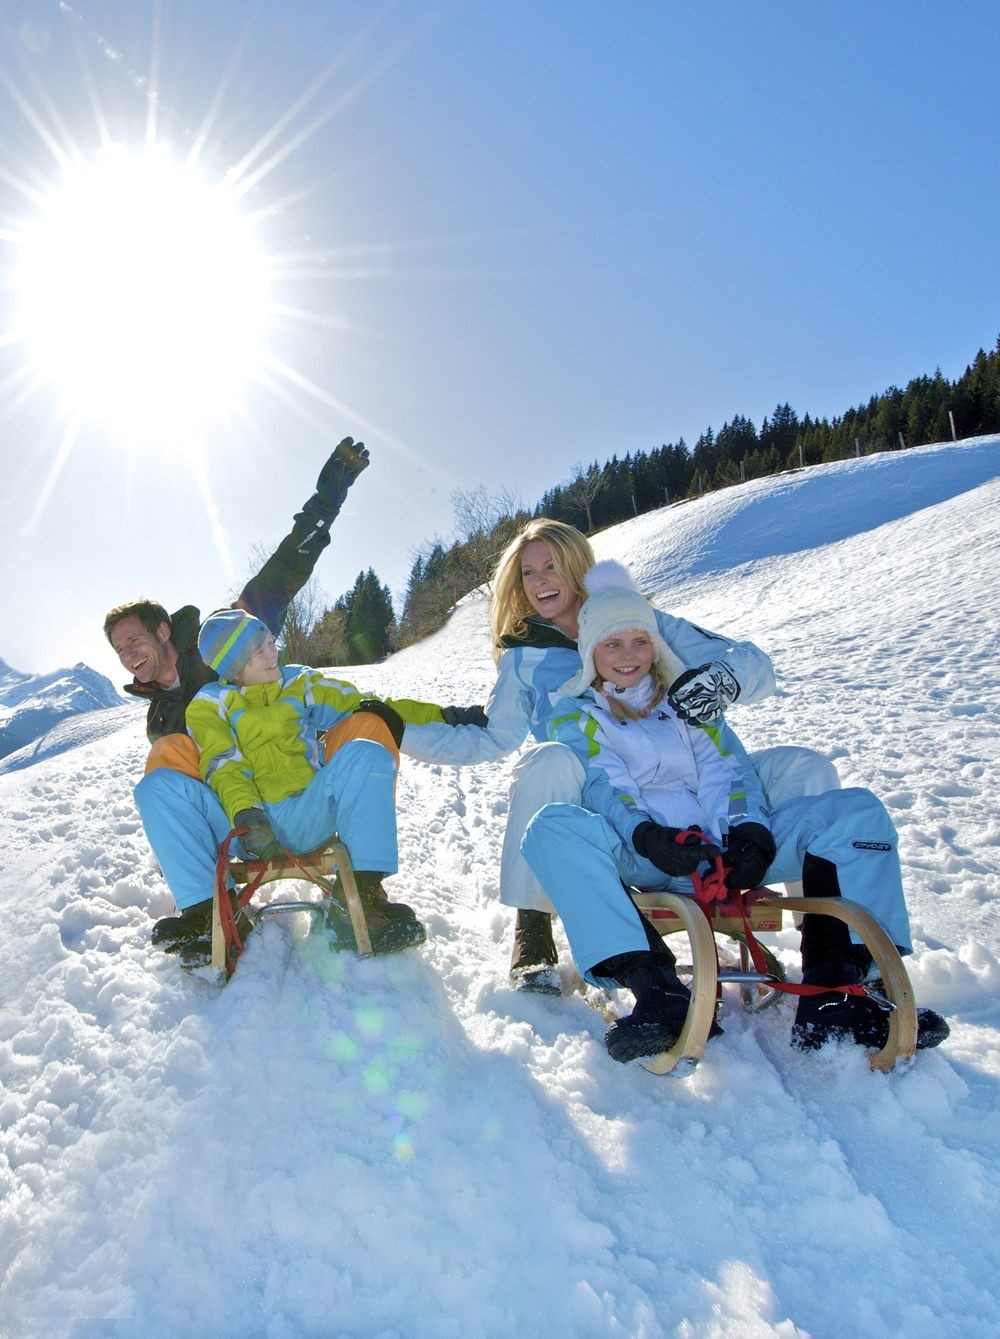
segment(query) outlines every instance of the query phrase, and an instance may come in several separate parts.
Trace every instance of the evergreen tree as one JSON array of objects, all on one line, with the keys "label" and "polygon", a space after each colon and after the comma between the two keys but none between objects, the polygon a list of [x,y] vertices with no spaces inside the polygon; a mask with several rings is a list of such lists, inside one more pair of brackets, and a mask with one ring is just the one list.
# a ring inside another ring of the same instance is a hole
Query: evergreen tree
[{"label": "evergreen tree", "polygon": [[759,440],[754,424],[742,415],[737,415],[731,422],[723,425],[714,442],[720,458],[717,468],[725,462],[729,462],[737,467],[736,477],[739,478],[739,466],[749,456],[758,450]]},{"label": "evergreen tree", "polygon": [[717,467],[721,462],[721,456],[717,448],[713,429],[709,427],[697,440],[692,455],[695,478],[690,483],[693,490],[697,485],[697,492],[705,492],[706,482],[712,478]]},{"label": "evergreen tree", "polygon": [[[788,403],[777,406],[771,418],[763,421],[759,436],[760,445],[766,450],[773,447],[781,458],[798,465],[796,445],[799,431],[798,416]],[[795,451],[794,462],[790,459]]]},{"label": "evergreen tree", "polygon": [[959,435],[979,435],[1000,431],[1000,337],[995,350],[989,356],[980,348],[972,365],[968,367],[956,387],[956,415]]},{"label": "evergreen tree", "polygon": [[348,653],[347,664],[374,663],[384,658],[391,648],[391,641],[395,626],[390,590],[379,581],[373,569],[369,568],[367,572],[359,573],[352,590],[338,600],[333,608],[342,612]]}]

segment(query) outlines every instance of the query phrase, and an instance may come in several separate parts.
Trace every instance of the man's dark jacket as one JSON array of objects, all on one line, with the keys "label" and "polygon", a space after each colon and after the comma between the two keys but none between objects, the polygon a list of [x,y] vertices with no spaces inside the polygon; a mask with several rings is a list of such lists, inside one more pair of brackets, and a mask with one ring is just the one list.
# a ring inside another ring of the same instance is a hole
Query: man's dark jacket
[{"label": "man's dark jacket", "polygon": [[[340,501],[316,493],[295,517],[292,530],[281,542],[275,552],[242,591],[235,604],[260,618],[275,635],[279,634],[291,601],[308,579],[320,554],[330,541],[329,528],[340,507]],[[167,690],[155,684],[142,684],[135,680],[123,688],[126,693],[148,700],[147,733],[151,743],[166,734],[186,732],[185,714],[187,705],[203,686],[217,679],[217,675],[201,658],[197,646],[201,620],[199,609],[188,604],[171,616],[171,641],[177,653],[178,684]]]}]

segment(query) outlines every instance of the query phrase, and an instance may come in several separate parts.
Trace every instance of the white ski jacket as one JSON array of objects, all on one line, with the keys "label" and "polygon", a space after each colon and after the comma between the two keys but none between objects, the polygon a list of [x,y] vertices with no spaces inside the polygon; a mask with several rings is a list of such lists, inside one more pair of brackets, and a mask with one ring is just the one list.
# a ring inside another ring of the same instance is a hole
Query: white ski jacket
[{"label": "white ski jacket", "polygon": [[760,780],[745,750],[723,718],[705,727],[681,722],[665,699],[641,720],[620,722],[609,710],[600,694],[592,688],[584,697],[561,701],[553,712],[549,737],[572,747],[587,768],[582,804],[606,818],[629,847],[635,827],[647,820],[682,829],[697,825],[718,843],[733,825],[750,820],[768,826],[769,814]]}]

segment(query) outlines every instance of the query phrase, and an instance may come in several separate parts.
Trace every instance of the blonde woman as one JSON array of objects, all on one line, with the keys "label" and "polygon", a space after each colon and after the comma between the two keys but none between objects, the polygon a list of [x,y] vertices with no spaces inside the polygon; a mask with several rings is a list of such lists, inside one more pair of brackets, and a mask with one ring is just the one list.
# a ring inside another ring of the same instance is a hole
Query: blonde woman
[{"label": "blonde woman", "polygon": [[[411,756],[429,762],[463,765],[494,761],[520,748],[529,735],[536,741],[515,763],[500,871],[500,900],[517,911],[510,975],[514,987],[556,994],[560,989],[552,931],[552,905],[521,854],[521,841],[528,822],[545,803],[579,803],[585,770],[570,747],[548,741],[548,727],[562,685],[579,671],[578,614],[586,595],[583,579],[596,560],[590,543],[578,530],[558,521],[538,517],[527,524],[501,556],[492,582],[491,631],[497,678],[486,706],[487,726],[407,726],[402,749]],[[767,655],[750,642],[735,642],[656,609],[658,631],[683,669],[669,687],[671,701],[681,718],[704,724],[719,717],[732,702],[757,703],[775,692],[774,670]],[[810,750],[778,747],[754,756],[770,797],[818,793],[840,786],[836,771],[827,760]]]}]

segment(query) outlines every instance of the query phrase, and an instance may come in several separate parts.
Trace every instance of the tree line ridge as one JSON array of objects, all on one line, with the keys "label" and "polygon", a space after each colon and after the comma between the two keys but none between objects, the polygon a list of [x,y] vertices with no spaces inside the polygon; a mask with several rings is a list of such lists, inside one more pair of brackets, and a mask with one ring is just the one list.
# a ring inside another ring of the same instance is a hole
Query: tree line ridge
[{"label": "tree line ridge", "polygon": [[292,607],[282,635],[283,655],[289,662],[322,665],[369,664],[438,630],[460,597],[488,582],[500,553],[531,517],[546,516],[574,525],[588,535],[673,502],[760,477],[860,455],[1000,432],[1000,337],[989,355],[982,348],[958,380],[950,381],[939,371],[910,380],[904,390],[894,386],[831,419],[798,416],[789,403],[779,404],[758,429],[750,419],[738,414],[716,431],[709,427],[690,449],[684,440],[575,467],[571,479],[548,490],[531,511],[509,490],[492,496],[483,488],[455,493],[456,537],[449,541],[436,537],[420,547],[410,572],[402,612],[397,621],[389,589],[370,567],[331,608],[320,609],[314,590],[306,589]]}]

